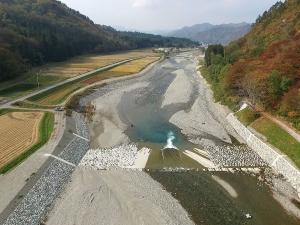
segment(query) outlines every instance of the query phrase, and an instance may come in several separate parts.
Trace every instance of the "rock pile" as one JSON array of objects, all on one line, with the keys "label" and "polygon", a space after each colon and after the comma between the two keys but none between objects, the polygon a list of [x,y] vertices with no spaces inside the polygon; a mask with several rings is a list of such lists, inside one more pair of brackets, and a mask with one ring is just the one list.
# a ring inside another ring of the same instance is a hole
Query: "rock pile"
[{"label": "rock pile", "polygon": [[261,158],[258,154],[248,147],[244,145],[237,145],[239,146],[231,145],[223,145],[219,146],[215,145],[215,146],[210,145],[205,147],[209,154],[211,159],[215,165],[218,165],[218,167],[264,167],[267,165],[266,164]]},{"label": "rock pile", "polygon": [[116,147],[110,148],[91,150],[87,152],[87,153],[82,160],[80,164],[82,166],[83,166],[95,169],[101,169],[124,168],[128,168],[133,166],[137,157],[138,151],[138,149],[136,145],[132,144],[128,144],[126,145],[121,145]]}]

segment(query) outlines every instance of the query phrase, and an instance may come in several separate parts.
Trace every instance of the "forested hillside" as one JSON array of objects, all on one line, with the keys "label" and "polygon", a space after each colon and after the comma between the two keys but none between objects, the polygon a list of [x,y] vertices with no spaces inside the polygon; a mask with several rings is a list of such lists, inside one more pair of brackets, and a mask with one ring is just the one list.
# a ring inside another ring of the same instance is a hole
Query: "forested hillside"
[{"label": "forested hillside", "polygon": [[182,39],[169,39],[158,36],[135,33],[120,33],[110,27],[98,25],[94,24],[90,19],[76,11],[69,8],[65,5],[55,0],[0,0],[0,80],[13,78],[21,74],[32,66],[39,65],[51,61],[61,61],[74,56],[85,53],[96,52],[100,53],[107,52],[144,47],[161,46],[190,46],[195,43]]},{"label": "forested hillside", "polygon": [[216,97],[230,105],[235,105],[243,99],[247,99],[258,106],[277,113],[288,118],[292,121],[300,128],[300,27],[300,0],[289,0],[283,3],[278,2],[261,16],[259,16],[251,31],[244,37],[237,41],[232,43],[224,49],[222,46],[210,46],[206,52],[206,74],[213,84],[216,91]]}]

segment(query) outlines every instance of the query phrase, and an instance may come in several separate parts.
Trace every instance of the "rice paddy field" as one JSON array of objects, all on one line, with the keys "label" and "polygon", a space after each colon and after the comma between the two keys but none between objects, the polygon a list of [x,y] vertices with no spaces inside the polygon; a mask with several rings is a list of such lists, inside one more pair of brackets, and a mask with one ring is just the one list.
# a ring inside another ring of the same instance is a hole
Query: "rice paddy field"
[{"label": "rice paddy field", "polygon": [[132,59],[137,58],[149,56],[158,56],[150,50],[141,50],[139,51],[132,51],[120,53],[105,55],[92,55],[77,57],[73,59],[60,63],[46,65],[40,68],[42,75],[55,76],[60,76],[66,78],[70,78],[88,72],[92,71],[98,68],[102,67],[121,61],[128,59]]},{"label": "rice paddy field", "polygon": [[34,91],[40,88],[44,88],[48,86],[70,78],[75,77],[84,73],[92,71],[111,64],[129,59],[133,59],[147,57],[158,57],[160,54],[153,53],[151,49],[145,49],[141,50],[129,51],[124,52],[120,52],[112,54],[100,55],[87,55],[76,57],[66,61],[57,63],[50,63],[33,69],[16,80],[11,81],[0,84],[0,101],[4,101],[14,99],[21,96],[32,93]]},{"label": "rice paddy field", "polygon": [[40,123],[43,117],[44,113],[40,112],[11,112],[0,116],[0,168],[1,168],[18,156],[23,153],[31,147],[38,141],[39,135],[39,129]]},{"label": "rice paddy field", "polygon": [[128,75],[138,73],[148,65],[158,60],[161,57],[155,56],[148,56],[143,58],[134,60],[106,71],[100,72],[87,78],[80,81],[74,83],[70,83],[62,86],[43,93],[35,96],[29,99],[28,100],[35,104],[45,106],[53,106],[61,104],[74,92],[84,87],[106,79]]},{"label": "rice paddy field", "polygon": [[116,67],[110,70],[113,72],[128,74],[138,73],[139,72],[143,69],[148,65],[158,60],[160,58],[156,56],[151,56],[153,57],[146,57],[141,59],[135,60],[117,67]]},{"label": "rice paddy field", "polygon": [[39,105],[46,106],[57,105],[62,103],[67,99],[70,94],[84,86],[80,85],[82,84],[73,84],[65,86],[64,86],[48,93],[39,95],[34,102],[35,103]]}]

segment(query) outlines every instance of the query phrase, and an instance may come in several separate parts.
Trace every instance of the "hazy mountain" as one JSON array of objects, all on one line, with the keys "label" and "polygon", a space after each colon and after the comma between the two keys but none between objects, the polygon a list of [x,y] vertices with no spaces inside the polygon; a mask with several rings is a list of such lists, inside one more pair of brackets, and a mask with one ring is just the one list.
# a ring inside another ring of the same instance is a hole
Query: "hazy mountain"
[{"label": "hazy mountain", "polygon": [[209,30],[210,29],[214,27],[215,26],[209,23],[201,23],[203,24],[198,24],[191,26],[187,26],[182,28],[178,30],[172,31],[169,33],[168,34],[169,36],[178,37],[183,37],[191,39],[194,35],[200,32]]},{"label": "hazy mountain", "polygon": [[167,35],[175,37],[188,38],[194,41],[202,42],[212,44],[227,44],[232,41],[238,39],[248,33],[251,29],[251,25],[246,23],[242,23],[234,24],[235,23],[217,25],[213,25],[209,23],[202,23],[204,24],[199,24],[189,27],[185,27],[181,29],[171,32]]}]

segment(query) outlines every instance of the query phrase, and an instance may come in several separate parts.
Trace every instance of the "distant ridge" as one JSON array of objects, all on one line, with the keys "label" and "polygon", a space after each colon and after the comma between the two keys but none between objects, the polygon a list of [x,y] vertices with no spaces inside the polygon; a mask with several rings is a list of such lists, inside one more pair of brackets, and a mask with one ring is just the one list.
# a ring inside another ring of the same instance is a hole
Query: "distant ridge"
[{"label": "distant ridge", "polygon": [[249,32],[251,28],[251,25],[247,23],[233,23],[217,25],[213,25],[209,23],[201,23],[203,24],[198,24],[188,27],[184,27],[178,30],[173,31],[167,34],[168,36],[186,38],[202,43],[213,44],[222,44],[226,45],[232,41],[236,40],[240,38]]}]

